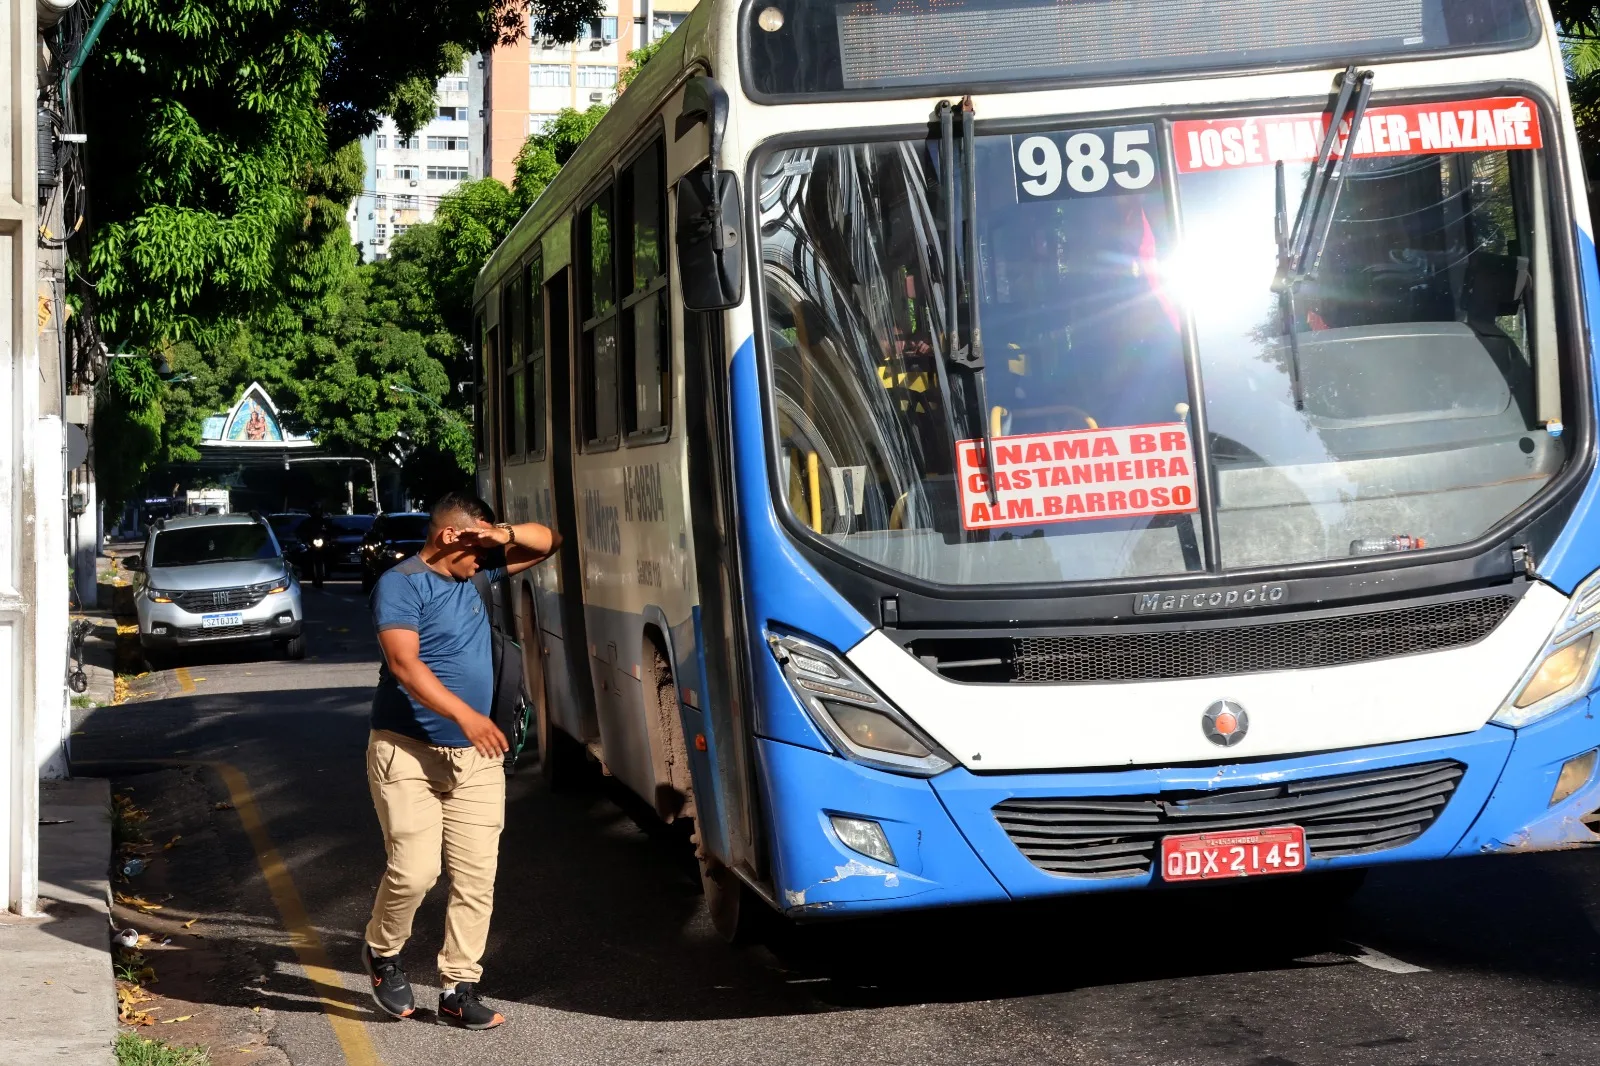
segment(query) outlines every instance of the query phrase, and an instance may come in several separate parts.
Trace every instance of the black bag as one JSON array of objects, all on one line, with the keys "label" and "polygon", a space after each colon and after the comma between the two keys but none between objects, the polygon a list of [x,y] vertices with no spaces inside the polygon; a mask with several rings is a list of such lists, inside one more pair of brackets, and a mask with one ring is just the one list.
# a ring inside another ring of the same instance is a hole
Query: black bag
[{"label": "black bag", "polygon": [[510,746],[505,758],[506,772],[513,772],[530,734],[532,706],[526,689],[521,646],[505,631],[500,613],[494,601],[494,593],[486,572],[480,571],[473,576],[472,581],[480,596],[490,625],[494,684],[490,713],[491,718],[504,734]]}]

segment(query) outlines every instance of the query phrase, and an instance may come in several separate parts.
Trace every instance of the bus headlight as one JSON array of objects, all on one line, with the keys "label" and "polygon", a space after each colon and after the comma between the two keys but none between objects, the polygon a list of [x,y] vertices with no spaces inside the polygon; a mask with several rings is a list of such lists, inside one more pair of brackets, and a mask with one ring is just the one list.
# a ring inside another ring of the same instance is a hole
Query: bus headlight
[{"label": "bus headlight", "polygon": [[1597,657],[1595,653],[1596,630],[1600,628],[1600,571],[1585,580],[1574,593],[1567,608],[1538,656],[1492,720],[1504,726],[1521,727],[1544,718],[1589,691],[1595,680]]},{"label": "bus headlight", "polygon": [[886,770],[919,776],[933,776],[953,767],[953,760],[881,695],[839,655],[819,645],[797,637],[768,634],[768,644],[796,696],[841,755],[852,760]]}]

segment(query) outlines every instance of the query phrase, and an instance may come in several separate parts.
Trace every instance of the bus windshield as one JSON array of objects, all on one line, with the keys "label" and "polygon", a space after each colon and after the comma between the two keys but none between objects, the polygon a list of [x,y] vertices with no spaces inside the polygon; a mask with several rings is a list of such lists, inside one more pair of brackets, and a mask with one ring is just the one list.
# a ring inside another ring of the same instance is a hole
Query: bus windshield
[{"label": "bus windshield", "polygon": [[[986,365],[986,424],[978,422],[977,376],[947,359],[944,232],[968,221],[944,205],[938,140],[841,143],[776,151],[761,161],[762,271],[780,492],[796,521],[851,554],[925,581],[957,585],[1091,581],[1299,563],[1462,543],[1478,536],[1533,496],[1564,463],[1545,210],[1535,132],[1436,151],[1355,152],[1317,271],[1282,298],[1277,225],[1297,212],[1311,164],[1290,150],[1283,164],[1211,150],[1241,140],[1213,122],[1173,124],[1170,155],[1155,124],[1092,129],[1051,128],[975,138],[977,269],[956,258],[956,276],[975,275]],[[1214,484],[1217,542],[1208,545],[1199,485]],[[980,444],[986,427],[994,438],[996,496],[991,498]],[[1194,438],[1199,400],[1208,424],[1204,451]],[[1400,128],[1379,108],[1373,118],[1400,142]],[[958,307],[956,344],[965,344],[969,314]]]}]

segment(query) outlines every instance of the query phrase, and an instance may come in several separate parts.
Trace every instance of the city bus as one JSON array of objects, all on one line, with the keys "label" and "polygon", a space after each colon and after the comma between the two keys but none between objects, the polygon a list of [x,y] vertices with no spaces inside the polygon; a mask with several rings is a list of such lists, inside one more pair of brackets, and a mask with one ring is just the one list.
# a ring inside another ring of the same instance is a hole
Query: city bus
[{"label": "city bus", "polygon": [[593,761],[667,820],[690,822],[714,922],[731,935],[772,910],[799,920],[1243,879],[1343,884],[1374,864],[1593,845],[1600,730],[1590,706],[1600,622],[1600,517],[1595,514],[1594,246],[1556,27],[1546,7],[1518,0],[1290,0],[1225,6],[1190,0],[702,0],[489,259],[475,287],[480,491],[507,517],[554,525],[566,547],[506,593],[531,677],[544,767],[554,781]]}]

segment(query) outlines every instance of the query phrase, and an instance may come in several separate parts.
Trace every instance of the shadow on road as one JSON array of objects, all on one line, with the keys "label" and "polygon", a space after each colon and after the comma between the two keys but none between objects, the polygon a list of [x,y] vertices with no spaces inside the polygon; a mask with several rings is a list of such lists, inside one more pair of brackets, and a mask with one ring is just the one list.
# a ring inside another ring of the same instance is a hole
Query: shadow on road
[{"label": "shadow on road", "polygon": [[[1600,939],[1588,911],[1597,895],[1594,857],[1583,853],[1475,860],[1377,870],[1348,912],[1322,911],[1271,885],[1105,896],[779,928],[764,947],[736,949],[722,944],[709,927],[686,834],[662,824],[612,782],[597,778],[575,793],[551,794],[534,773],[512,777],[484,992],[493,997],[594,1016],[639,1021],[697,1021],[1026,997],[1171,979],[1351,966],[1349,941],[1367,944],[1424,966],[1515,974],[1592,991],[1600,987]],[[227,798],[217,780],[198,770],[182,789],[126,777],[150,759],[222,759],[243,770],[333,962],[360,988],[360,934],[384,859],[363,771],[370,687],[329,684],[316,663],[281,664],[261,683],[94,711],[83,723],[75,755],[139,791],[140,802],[183,804],[179,819],[218,840],[202,865],[192,852],[170,885],[175,908],[232,916],[216,930],[223,950],[247,951],[260,966],[241,1002],[266,1002],[283,1011],[321,1011],[307,983],[287,970],[295,962],[235,817],[210,806]],[[308,593],[327,666],[373,661],[374,645],[353,587]],[[427,986],[442,933],[444,884],[423,905],[404,961],[417,984]],[[351,992],[340,1009],[377,1021],[365,998]]]}]

